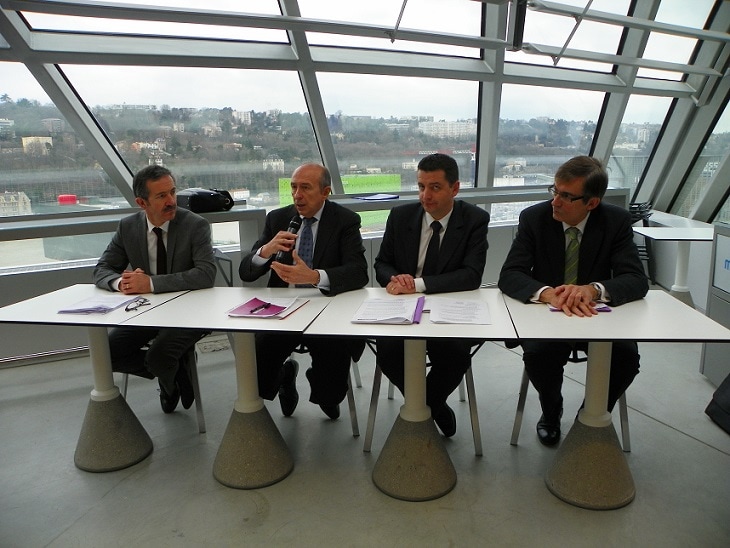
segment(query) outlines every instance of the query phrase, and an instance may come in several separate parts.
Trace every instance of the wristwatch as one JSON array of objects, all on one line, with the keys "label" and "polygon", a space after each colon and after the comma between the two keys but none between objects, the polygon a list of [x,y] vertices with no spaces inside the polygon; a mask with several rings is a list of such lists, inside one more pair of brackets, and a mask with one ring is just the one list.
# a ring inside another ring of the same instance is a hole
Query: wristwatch
[{"label": "wristwatch", "polygon": [[597,296],[596,294],[595,300],[599,300],[601,298],[602,294],[602,290],[600,285],[596,282],[592,282],[590,285],[597,291]]}]

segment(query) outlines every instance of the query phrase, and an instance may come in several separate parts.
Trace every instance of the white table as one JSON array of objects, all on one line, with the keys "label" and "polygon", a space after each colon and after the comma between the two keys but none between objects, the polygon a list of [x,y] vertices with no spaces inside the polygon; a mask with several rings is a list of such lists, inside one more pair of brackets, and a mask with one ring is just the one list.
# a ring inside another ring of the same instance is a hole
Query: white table
[{"label": "white table", "polygon": [[677,254],[674,283],[671,287],[671,294],[689,305],[694,306],[690,291],[687,284],[689,264],[690,242],[695,241],[712,242],[714,231],[712,227],[705,228],[701,227],[668,227],[652,226],[648,227],[636,226],[632,228],[637,233],[652,240],[661,241],[677,241]]},{"label": "white table", "polygon": [[488,325],[435,324],[430,322],[428,313],[424,313],[420,324],[402,325],[350,323],[352,318],[364,299],[374,297],[389,298],[384,288],[366,288],[334,296],[331,303],[307,328],[306,334],[311,336],[384,337],[404,337],[404,362],[405,371],[404,402],[399,415],[376,462],[373,472],[373,481],[380,490],[393,497],[412,501],[429,500],[446,495],[456,484],[456,472],[426,405],[426,340],[436,338],[457,338],[503,340],[517,338],[500,292],[496,289],[486,289],[464,292],[438,294],[433,297],[482,300],[488,303],[492,324]]},{"label": "white table", "polygon": [[21,323],[84,326],[88,328],[89,345],[93,375],[93,388],[74,456],[75,465],[81,469],[94,472],[114,471],[140,462],[152,452],[152,441],[114,384],[107,333],[107,328],[122,324],[180,296],[183,292],[143,295],[152,302],[150,306],[144,306],[128,312],[123,307],[106,314],[59,314],[57,310],[71,306],[90,297],[110,294],[90,284],[78,284],[24,301],[0,308],[0,323]]},{"label": "white table", "polygon": [[[254,333],[259,331],[302,332],[331,301],[315,289],[307,289],[214,287],[210,289],[192,291],[151,311],[125,323],[125,325],[189,328],[233,332],[237,382],[237,399],[214,463],[213,476],[221,483],[230,487],[248,489],[263,487],[280,481],[292,471],[294,462],[288,447],[270,416],[258,392],[257,370]],[[229,317],[226,312],[256,296],[265,299],[269,297],[308,297],[310,301],[284,319]]]},{"label": "white table", "polygon": [[589,318],[569,317],[562,313],[548,311],[548,306],[537,304],[525,304],[505,296],[505,301],[519,338],[589,341],[585,391],[585,405],[559,448],[553,463],[546,474],[546,483],[550,491],[562,500],[581,507],[596,509],[614,509],[630,504],[636,494],[632,476],[611,421],[610,413],[606,413],[610,370],[611,342],[617,340],[633,340],[643,342],[730,342],[730,331],[699,312],[660,290],[651,290],[644,299],[613,308],[611,312],[601,313]]}]

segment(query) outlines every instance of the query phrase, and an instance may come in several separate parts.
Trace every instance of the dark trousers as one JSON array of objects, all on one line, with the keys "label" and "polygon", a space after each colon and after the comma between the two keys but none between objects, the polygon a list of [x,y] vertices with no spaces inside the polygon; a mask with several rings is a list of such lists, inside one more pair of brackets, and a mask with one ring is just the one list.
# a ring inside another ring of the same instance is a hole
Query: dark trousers
[{"label": "dark trousers", "polygon": [[[558,421],[563,405],[562,388],[564,366],[574,348],[587,351],[587,343],[573,343],[565,341],[521,341],[525,367],[531,382],[539,394],[543,414],[548,421]],[[639,371],[639,356],[637,343],[632,341],[617,341],[612,344],[611,366],[607,410],[611,411],[619,397],[623,394]]]},{"label": "dark trousers", "polygon": [[283,364],[296,348],[303,344],[308,348],[313,368],[306,374],[310,384],[310,402],[320,405],[338,405],[347,395],[350,362],[356,348],[361,348],[364,344],[364,340],[328,337],[309,337],[294,333],[268,333],[263,332],[255,334],[259,393],[262,398],[272,400],[276,397],[280,385]]},{"label": "dark trousers", "polygon": [[[426,403],[432,409],[437,408],[445,403],[447,398],[459,385],[465,373],[471,364],[470,349],[477,342],[470,340],[444,339],[428,339],[427,344],[427,354],[430,365],[430,370],[427,375],[426,390]],[[404,389],[404,340],[399,338],[378,338],[376,342],[377,348],[377,362],[384,375],[403,393]]]},{"label": "dark trousers", "polygon": [[160,383],[169,394],[175,391],[175,378],[181,357],[193,345],[209,332],[193,329],[165,328],[115,327],[109,331],[109,341],[113,371],[132,374],[151,379],[157,377]]}]

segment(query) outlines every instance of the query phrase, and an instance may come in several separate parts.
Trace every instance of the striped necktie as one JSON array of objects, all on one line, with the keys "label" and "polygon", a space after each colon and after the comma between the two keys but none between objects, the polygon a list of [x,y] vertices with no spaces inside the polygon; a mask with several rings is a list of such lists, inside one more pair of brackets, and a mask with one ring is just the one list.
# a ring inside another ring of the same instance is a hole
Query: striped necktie
[{"label": "striped necktie", "polygon": [[579,248],[580,244],[578,239],[579,229],[575,227],[570,227],[565,232],[569,240],[565,254],[565,269],[564,284],[576,284],[578,279],[578,270]]}]

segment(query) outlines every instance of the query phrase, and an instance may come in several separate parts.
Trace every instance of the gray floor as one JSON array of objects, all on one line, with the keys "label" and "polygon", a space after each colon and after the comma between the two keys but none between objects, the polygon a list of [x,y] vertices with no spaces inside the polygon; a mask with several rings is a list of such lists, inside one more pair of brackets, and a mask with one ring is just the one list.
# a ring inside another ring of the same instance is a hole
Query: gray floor
[{"label": "gray floor", "polygon": [[[51,546],[221,546],[264,545],[305,546],[528,546],[730,546],[730,438],[702,413],[715,388],[698,371],[700,344],[642,344],[642,371],[628,393],[632,451],[627,457],[637,488],[636,500],[626,507],[615,511],[587,511],[564,503],[547,491],[543,476],[556,451],[539,445],[533,429],[540,412],[534,390],[530,392],[519,447],[509,443],[521,371],[520,355],[490,342],[476,355],[474,368],[485,453],[475,458],[466,404],[451,396],[458,421],[457,435],[445,442],[458,474],[457,486],[447,496],[428,502],[405,502],[385,496],[371,482],[371,470],[401,403],[387,400],[383,387],[372,454],[362,453],[362,438],[353,439],[346,413],[337,421],[328,421],[318,408],[306,401],[309,392],[303,374],[307,359],[303,357],[299,383],[302,398],[294,417],[282,418],[277,401],[268,407],[295,458],[293,474],[277,484],[258,490],[237,490],[222,486],[212,476],[212,464],[232,410],[236,384],[230,349],[201,352],[199,370],[209,432],[199,435],[193,409],[165,415],[160,411],[155,382],[136,379],[130,382],[129,403],[154,441],[154,454],[135,466],[118,472],[95,474],[76,469],[72,458],[91,389],[88,357],[0,370],[0,547]],[[573,416],[582,399],[585,366],[572,364],[565,372],[566,416]],[[361,430],[364,434],[374,358],[367,352],[360,365],[364,386],[356,391]]]}]

